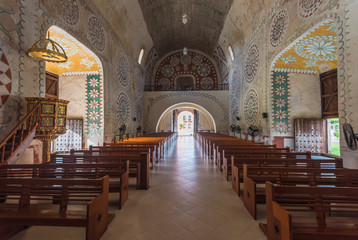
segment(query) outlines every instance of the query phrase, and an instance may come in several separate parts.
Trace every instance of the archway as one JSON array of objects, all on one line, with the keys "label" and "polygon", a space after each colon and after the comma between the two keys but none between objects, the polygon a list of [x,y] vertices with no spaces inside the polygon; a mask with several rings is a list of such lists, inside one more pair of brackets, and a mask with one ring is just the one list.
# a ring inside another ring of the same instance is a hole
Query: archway
[{"label": "archway", "polygon": [[46,62],[46,97],[55,97],[71,101],[68,105],[67,114],[68,117],[66,134],[59,137],[56,141],[56,151],[68,151],[71,149],[80,149],[84,146],[103,144],[103,131],[104,113],[103,94],[104,90],[103,81],[103,68],[100,59],[89,49],[65,31],[56,26],[51,26],[48,30],[51,38],[63,47],[68,57],[68,61],[64,63],[56,63]]},{"label": "archway", "polygon": [[[161,115],[157,123],[156,128],[156,132],[165,131],[173,131],[177,132],[179,129],[179,119],[183,120],[181,113],[186,113],[188,112],[192,114],[192,120],[190,124],[192,124],[192,128],[193,132],[200,131],[211,131],[216,132],[216,125],[215,121],[213,117],[206,109],[199,105],[193,103],[185,102],[175,104],[166,109]],[[186,129],[187,129],[189,122],[187,121]],[[187,113],[186,116],[190,116]]]},{"label": "archway", "polygon": [[178,114],[177,119],[177,124],[178,134],[179,136],[188,135],[193,135],[194,131],[194,126],[195,122],[194,117],[194,113],[191,111],[189,111],[185,110],[187,111],[182,111]]},{"label": "archway", "polygon": [[[322,76],[327,72],[336,71],[337,65],[337,42],[336,25],[334,21],[328,19],[318,24],[306,32],[293,42],[275,57],[271,65],[270,73],[271,75],[271,127],[271,135],[274,143],[280,146],[287,146],[298,151],[327,152],[324,133],[327,126],[324,119],[328,117],[324,115],[325,94],[320,94],[321,90],[325,88]],[[302,123],[306,126],[301,129]],[[337,99],[337,110],[338,108],[338,97]],[[338,115],[338,109],[336,113]]]}]

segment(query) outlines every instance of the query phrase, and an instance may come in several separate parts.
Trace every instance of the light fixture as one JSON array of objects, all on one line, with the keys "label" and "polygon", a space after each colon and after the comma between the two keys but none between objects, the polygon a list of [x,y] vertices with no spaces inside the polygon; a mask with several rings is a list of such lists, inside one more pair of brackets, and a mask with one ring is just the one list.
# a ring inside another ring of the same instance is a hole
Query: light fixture
[{"label": "light fixture", "polygon": [[188,20],[188,18],[187,14],[184,14],[182,17],[182,22],[184,25],[187,24]]},{"label": "light fixture", "polygon": [[184,47],[183,50],[183,54],[186,55],[187,55],[188,51],[187,47]]},{"label": "light fixture", "polygon": [[36,58],[50,62],[65,62],[69,59],[68,58],[64,50],[59,44],[54,41],[50,39],[50,33],[48,33],[48,37],[47,38],[43,38],[36,42],[28,51],[28,55]]}]

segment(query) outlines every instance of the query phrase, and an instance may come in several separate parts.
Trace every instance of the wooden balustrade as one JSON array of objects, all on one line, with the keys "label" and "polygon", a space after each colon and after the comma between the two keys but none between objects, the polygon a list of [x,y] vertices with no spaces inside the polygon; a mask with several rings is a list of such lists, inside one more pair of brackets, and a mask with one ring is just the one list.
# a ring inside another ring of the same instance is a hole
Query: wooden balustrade
[{"label": "wooden balustrade", "polygon": [[0,164],[4,164],[8,162],[13,156],[15,152],[19,149],[22,144],[36,128],[38,125],[40,113],[40,103],[37,103],[34,107],[18,124],[11,132],[0,144]]}]

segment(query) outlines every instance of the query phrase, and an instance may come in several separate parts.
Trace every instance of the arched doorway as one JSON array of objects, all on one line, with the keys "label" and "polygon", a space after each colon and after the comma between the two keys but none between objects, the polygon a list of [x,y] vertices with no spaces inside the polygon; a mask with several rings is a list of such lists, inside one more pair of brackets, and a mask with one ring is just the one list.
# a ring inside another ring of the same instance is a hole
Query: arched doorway
[{"label": "arched doorway", "polygon": [[79,149],[93,145],[103,144],[103,131],[104,113],[103,94],[104,90],[103,81],[103,69],[101,61],[94,53],[72,36],[62,29],[56,26],[52,26],[47,30],[51,38],[63,47],[68,57],[68,61],[64,63],[56,63],[46,62],[46,97],[54,97],[70,101],[68,105],[67,114],[68,118],[67,125],[67,131],[65,135],[61,135],[56,141],[56,151],[68,151],[71,149]]},{"label": "arched doorway", "polygon": [[[175,104],[166,109],[161,115],[157,123],[156,130],[157,132],[164,131],[172,131],[177,132],[180,134],[189,135],[195,132],[200,131],[209,131],[216,132],[216,124],[212,115],[206,109],[201,106],[197,104],[186,102]],[[188,128],[190,123],[190,131]],[[185,131],[183,130],[185,125]],[[183,119],[185,115],[185,120]],[[180,128],[180,124],[182,124]]]},{"label": "arched doorway", "polygon": [[194,117],[194,113],[190,111],[181,111],[177,117],[177,122],[178,126],[177,127],[179,136],[189,135],[193,135],[194,131],[194,126],[195,122]]},{"label": "arched doorway", "polygon": [[271,124],[272,122],[271,135],[273,138],[273,143],[283,147],[287,146],[298,151],[327,152],[339,155],[339,151],[337,151],[337,146],[331,146],[331,144],[337,145],[338,138],[334,132],[327,134],[330,130],[338,132],[339,136],[339,128],[337,131],[338,106],[337,61],[337,40],[336,25],[334,21],[328,19],[318,24],[303,34],[276,56],[271,65],[270,73],[271,75]]}]

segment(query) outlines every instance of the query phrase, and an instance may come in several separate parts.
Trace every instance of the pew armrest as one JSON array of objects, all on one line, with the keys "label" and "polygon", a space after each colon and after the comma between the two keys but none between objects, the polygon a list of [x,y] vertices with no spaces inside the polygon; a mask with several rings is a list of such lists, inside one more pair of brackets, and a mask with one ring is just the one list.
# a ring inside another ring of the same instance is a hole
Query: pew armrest
[{"label": "pew armrest", "polygon": [[290,213],[279,204],[275,201],[272,202],[273,216],[275,220],[275,221],[274,225],[276,233],[280,236],[279,240],[292,240],[292,234],[291,230],[292,224],[292,217]]}]

